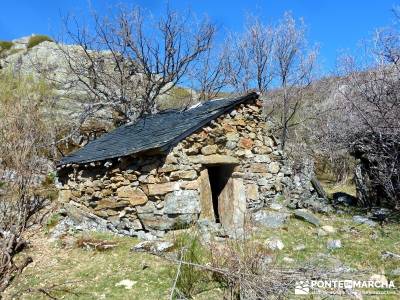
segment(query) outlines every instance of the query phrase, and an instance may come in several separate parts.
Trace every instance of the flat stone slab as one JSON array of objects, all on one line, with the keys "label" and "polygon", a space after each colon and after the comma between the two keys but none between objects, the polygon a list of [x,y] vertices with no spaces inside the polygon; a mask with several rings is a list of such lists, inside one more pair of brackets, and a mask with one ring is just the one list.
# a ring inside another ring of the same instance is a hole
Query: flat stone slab
[{"label": "flat stone slab", "polygon": [[328,240],[327,244],[327,248],[331,250],[336,249],[338,249],[342,247],[342,245],[341,240]]},{"label": "flat stone slab", "polygon": [[365,224],[371,227],[375,227],[377,224],[376,222],[366,217],[357,215],[355,216],[353,216],[353,222],[357,223],[358,224]]},{"label": "flat stone slab", "polygon": [[199,196],[197,191],[189,190],[178,190],[180,191],[175,191],[166,195],[164,201],[164,214],[199,214],[201,210],[200,205],[200,201]]},{"label": "flat stone slab", "polygon": [[279,228],[283,226],[290,216],[290,214],[282,212],[275,211],[271,211],[261,210],[256,212],[254,212],[252,217],[254,222],[255,222],[260,225],[264,226],[268,228]]},{"label": "flat stone slab", "polygon": [[397,268],[391,272],[391,275],[394,276],[400,276],[400,268]]},{"label": "flat stone slab", "polygon": [[318,233],[317,231],[318,236],[326,236],[332,234],[334,234],[336,231],[337,230],[333,227],[329,225],[325,225],[318,229]]},{"label": "flat stone slab", "polygon": [[400,260],[400,254],[395,253],[387,251],[383,251],[381,254],[381,258],[385,260],[390,259],[396,260]]},{"label": "flat stone slab", "polygon": [[124,287],[124,288],[129,290],[133,288],[132,287],[137,283],[137,281],[133,281],[128,279],[125,279],[115,284],[116,287]]},{"label": "flat stone slab", "polygon": [[197,164],[209,165],[222,164],[239,164],[239,160],[237,158],[227,155],[214,154],[212,155],[201,155],[193,156],[189,157],[189,159],[192,163]]},{"label": "flat stone slab", "polygon": [[268,238],[265,242],[265,245],[271,250],[275,251],[278,250],[282,250],[284,248],[284,244],[283,243],[279,238],[275,237],[270,237],[272,238]]},{"label": "flat stone slab", "polygon": [[306,249],[306,246],[304,244],[300,244],[298,245],[297,245],[294,247],[293,248],[294,251],[302,251]]},{"label": "flat stone slab", "polygon": [[275,211],[280,211],[283,207],[281,204],[277,203],[272,203],[269,208]]},{"label": "flat stone slab", "polygon": [[315,215],[308,211],[304,209],[295,209],[293,213],[296,218],[303,220],[315,226],[320,226],[321,224],[321,222]]},{"label": "flat stone slab", "polygon": [[160,240],[153,240],[149,241],[144,241],[139,243],[132,248],[131,251],[140,252],[163,252],[167,251],[172,248],[174,244],[168,241]]}]

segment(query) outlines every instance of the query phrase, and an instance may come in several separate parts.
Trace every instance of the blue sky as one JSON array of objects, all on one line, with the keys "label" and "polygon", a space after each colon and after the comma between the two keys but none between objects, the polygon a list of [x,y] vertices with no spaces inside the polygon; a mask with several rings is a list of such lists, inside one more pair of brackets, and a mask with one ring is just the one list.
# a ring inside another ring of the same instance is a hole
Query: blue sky
[{"label": "blue sky", "polygon": [[[266,22],[275,22],[288,10],[292,11],[295,17],[303,17],[308,27],[308,38],[311,43],[318,43],[320,47],[320,58],[324,71],[329,71],[334,67],[337,55],[342,51],[353,51],[361,39],[366,38],[378,27],[389,25],[393,19],[390,10],[394,5],[400,5],[400,0],[299,0],[266,0],[262,1],[214,0],[169,0],[170,6],[179,10],[189,8],[198,15],[206,14],[223,29],[240,32],[247,13],[257,14]],[[46,34],[55,36],[59,34],[61,26],[60,17],[71,12],[86,19],[89,6],[89,0],[0,0],[0,40],[9,40],[34,33]],[[125,3],[131,5],[140,5],[152,11],[156,15],[162,14],[166,4],[166,0],[111,1],[99,0],[92,0],[91,4],[99,13],[106,13],[109,8],[118,3]]]}]

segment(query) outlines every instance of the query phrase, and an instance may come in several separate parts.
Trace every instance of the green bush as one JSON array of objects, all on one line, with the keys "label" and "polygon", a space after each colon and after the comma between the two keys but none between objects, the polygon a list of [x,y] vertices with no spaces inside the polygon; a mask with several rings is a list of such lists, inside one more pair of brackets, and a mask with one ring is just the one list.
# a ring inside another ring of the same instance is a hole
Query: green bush
[{"label": "green bush", "polygon": [[[187,233],[183,233],[176,238],[175,245],[175,249],[179,254],[180,258],[185,262],[190,264],[181,264],[179,275],[176,284],[176,289],[174,292],[174,299],[179,299],[183,296],[186,298],[192,298],[197,294],[208,289],[209,285],[212,281],[209,273],[200,268],[199,268],[191,264],[204,264],[206,260],[206,251],[201,244],[197,236]],[[171,279],[176,276],[176,272],[172,268],[170,275]]]},{"label": "green bush", "polygon": [[44,179],[42,183],[43,187],[47,187],[53,185],[55,182],[56,177],[56,173],[55,172],[52,172],[48,173],[46,177]]},{"label": "green bush", "polygon": [[48,219],[46,223],[46,231],[48,232],[58,224],[61,219],[61,215],[57,213],[53,213]]},{"label": "green bush", "polygon": [[13,43],[9,41],[0,41],[0,52],[5,50],[9,50],[13,45]]},{"label": "green bush", "polygon": [[48,36],[44,35],[35,35],[31,37],[30,36],[27,47],[28,49],[38,45],[39,44],[45,41],[48,41],[53,42],[53,39]]}]

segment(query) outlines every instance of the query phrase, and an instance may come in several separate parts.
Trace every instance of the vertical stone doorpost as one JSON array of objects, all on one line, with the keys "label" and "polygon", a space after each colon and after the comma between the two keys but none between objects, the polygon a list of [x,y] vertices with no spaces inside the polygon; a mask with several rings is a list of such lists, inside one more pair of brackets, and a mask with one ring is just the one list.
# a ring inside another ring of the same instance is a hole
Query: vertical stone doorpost
[{"label": "vertical stone doorpost", "polygon": [[221,223],[224,229],[228,231],[232,235],[239,235],[243,232],[245,219],[246,205],[246,200],[245,187],[242,179],[236,178],[230,178],[218,198],[218,209]]}]

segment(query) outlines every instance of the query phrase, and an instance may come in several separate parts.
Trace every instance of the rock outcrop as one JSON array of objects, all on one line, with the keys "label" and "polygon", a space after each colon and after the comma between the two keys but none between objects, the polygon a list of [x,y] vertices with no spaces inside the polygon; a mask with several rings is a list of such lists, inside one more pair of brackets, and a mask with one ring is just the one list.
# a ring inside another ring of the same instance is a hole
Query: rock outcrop
[{"label": "rock outcrop", "polygon": [[365,133],[358,137],[352,145],[351,153],[357,160],[355,174],[355,180],[357,191],[357,205],[367,207],[385,207],[400,210],[400,140],[398,134],[369,133]]}]

